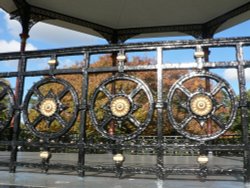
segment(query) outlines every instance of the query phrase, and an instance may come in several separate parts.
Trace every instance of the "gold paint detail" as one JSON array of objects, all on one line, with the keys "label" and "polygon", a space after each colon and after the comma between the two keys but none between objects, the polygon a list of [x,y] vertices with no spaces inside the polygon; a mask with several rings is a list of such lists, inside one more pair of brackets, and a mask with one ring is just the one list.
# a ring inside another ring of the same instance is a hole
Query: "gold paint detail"
[{"label": "gold paint detail", "polygon": [[203,58],[205,54],[203,51],[196,51],[194,54],[195,57],[198,58]]},{"label": "gold paint detail", "polygon": [[49,65],[56,65],[57,64],[57,60],[55,59],[50,59],[48,62]]},{"label": "gold paint detail", "polygon": [[201,94],[197,95],[196,95],[191,99],[190,103],[191,111],[195,114],[200,116],[204,116],[208,115],[211,111],[213,106],[212,101],[208,96]]},{"label": "gold paint detail", "polygon": [[130,104],[129,100],[125,97],[119,96],[121,97],[116,97],[113,99],[112,100],[110,106],[111,111],[114,116],[118,117],[122,117],[126,115],[127,115],[130,110]]},{"label": "gold paint detail", "polygon": [[57,109],[57,105],[54,99],[50,98],[46,98],[48,99],[44,99],[41,103],[39,107],[39,109],[41,113],[42,114],[47,117],[49,117],[53,115],[56,111]]}]

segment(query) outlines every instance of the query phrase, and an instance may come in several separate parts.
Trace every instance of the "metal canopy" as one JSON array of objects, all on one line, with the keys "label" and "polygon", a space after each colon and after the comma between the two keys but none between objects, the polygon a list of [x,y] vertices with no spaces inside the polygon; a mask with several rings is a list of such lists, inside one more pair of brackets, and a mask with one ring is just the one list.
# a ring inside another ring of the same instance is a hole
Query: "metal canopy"
[{"label": "metal canopy", "polygon": [[214,1],[202,0],[141,0],[107,0],[103,1],[97,0],[72,0],[74,1],[62,0],[0,0],[0,7],[12,15],[12,18],[20,18],[23,23],[27,16],[32,19],[32,23],[40,21],[67,28],[97,36],[104,38],[111,42],[116,42],[123,41],[129,38],[136,37],[151,37],[175,35],[191,35],[197,38],[208,38],[212,37],[214,33],[218,32],[244,21],[250,18],[250,4],[249,0],[218,0]]}]

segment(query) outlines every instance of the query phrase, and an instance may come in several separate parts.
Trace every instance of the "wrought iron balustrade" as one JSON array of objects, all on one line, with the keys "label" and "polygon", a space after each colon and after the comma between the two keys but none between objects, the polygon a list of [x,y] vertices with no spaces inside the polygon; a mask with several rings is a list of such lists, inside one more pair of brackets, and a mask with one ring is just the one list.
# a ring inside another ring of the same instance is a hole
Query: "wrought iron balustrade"
[{"label": "wrought iron balustrade", "polygon": [[[19,166],[44,168],[41,163],[18,161],[19,148],[31,148],[42,151],[52,152],[78,151],[78,158],[75,164],[46,164],[49,170],[54,168],[73,169],[81,175],[88,171],[123,173],[137,173],[154,174],[161,179],[170,174],[198,174],[202,175],[221,174],[243,174],[247,182],[250,178],[250,163],[248,131],[248,100],[246,96],[246,80],[244,70],[250,67],[250,61],[244,59],[242,50],[250,45],[250,38],[230,38],[226,39],[218,39],[164,42],[93,46],[60,49],[32,51],[23,53],[0,53],[0,63],[9,60],[19,60],[18,71],[0,72],[0,78],[14,78],[19,82],[14,89],[7,82],[0,81],[0,98],[1,102],[0,109],[4,116],[0,121],[1,140],[0,146],[10,148],[10,160],[0,162],[1,166],[10,166],[10,171],[14,173]],[[216,152],[222,151],[242,153],[243,168],[237,169],[207,169],[203,174],[204,166],[176,167],[169,167],[164,162],[164,155],[194,155],[207,154],[208,150]],[[118,166],[113,163],[109,164],[86,164],[86,154],[90,152],[103,153],[146,154],[155,155],[155,163],[149,167],[141,166]],[[151,51],[156,53],[156,64],[142,65],[126,65],[126,53]],[[236,59],[229,61],[206,61],[205,51],[211,48],[226,48],[228,47],[234,48]],[[168,63],[167,57],[163,57],[163,52],[178,49],[193,49],[195,58],[194,62]],[[239,98],[237,98],[230,84],[219,75],[208,70],[233,68],[237,70],[239,89]],[[230,129],[235,120],[237,109],[240,109],[242,136],[235,142],[225,143],[221,136]],[[97,54],[111,54],[118,56],[113,66],[91,67],[90,57]],[[79,68],[58,68],[58,57],[81,55],[84,62]],[[187,70],[188,72],[177,80],[168,90],[163,86],[164,72],[171,70]],[[27,61],[31,59],[49,57],[49,68],[41,70],[27,70]],[[155,82],[157,89],[153,92],[146,81],[131,74],[131,72],[147,72],[152,70],[155,74]],[[106,78],[96,85],[93,94],[89,98],[89,76],[100,74],[109,74]],[[91,118],[91,126],[95,128],[100,137],[104,141],[94,141],[86,137],[87,125],[87,117]],[[73,85],[62,77],[66,75],[80,75],[82,85],[81,90],[78,94]],[[216,129],[197,133],[188,129],[189,124],[194,121],[200,130],[204,129],[212,121]],[[143,137],[143,133],[151,123],[153,117],[157,119],[155,126],[157,133],[153,136]],[[163,135],[163,128],[166,124],[165,119],[169,121],[176,134],[182,138]],[[214,83],[208,87],[201,84],[191,91],[186,82],[192,82],[203,80]],[[24,88],[26,79],[32,77],[43,77],[37,82],[26,92]],[[135,114],[144,103],[148,103],[146,117],[141,120]],[[79,120],[79,135],[75,134],[74,138],[67,133]],[[60,127],[53,132],[41,130],[39,127],[42,121],[48,129],[55,124]],[[128,82],[131,87],[127,90],[114,87],[118,83],[125,86]],[[185,117],[178,116],[175,110],[177,108],[185,112]],[[217,93],[223,94],[223,103],[217,102]],[[133,127],[129,132],[121,132],[122,128],[126,128],[128,124]],[[7,130],[11,130],[11,138],[6,140],[4,136]],[[100,118],[97,112],[96,108],[102,109],[104,115]],[[31,110],[35,111],[36,116],[31,119]],[[226,113],[218,110],[223,107],[227,108]],[[71,103],[65,102],[65,95],[69,98]],[[100,95],[105,97],[105,102],[100,101]],[[29,131],[28,137],[23,136],[25,131]],[[58,92],[52,88],[57,85]],[[43,89],[50,85],[50,90]],[[141,95],[141,101],[136,98]],[[221,112],[227,114],[221,116]],[[66,119],[64,113],[68,114]]]}]

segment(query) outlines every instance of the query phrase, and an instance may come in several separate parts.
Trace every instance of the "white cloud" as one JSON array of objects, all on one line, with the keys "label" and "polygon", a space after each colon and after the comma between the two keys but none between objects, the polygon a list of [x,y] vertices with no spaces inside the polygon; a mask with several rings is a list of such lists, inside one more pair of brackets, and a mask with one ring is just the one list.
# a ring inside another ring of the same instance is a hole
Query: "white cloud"
[{"label": "white cloud", "polygon": [[11,16],[4,11],[0,11],[3,13],[4,13],[4,19],[6,23],[6,28],[7,26],[8,31],[12,36],[13,37],[17,39],[18,37],[19,39],[19,35],[21,32],[21,26],[19,22],[15,20],[11,20],[10,17]]},{"label": "white cloud", "polygon": [[59,46],[65,46],[84,45],[88,45],[99,44],[97,43],[101,41],[101,39],[87,34],[82,33],[67,29],[43,23],[37,23],[37,24],[33,26],[30,32],[30,36],[32,39],[48,43],[56,44]]},{"label": "white cloud", "polygon": [[[0,44],[1,48],[0,49],[0,53],[7,52],[11,52],[20,51],[20,42],[19,42],[15,40],[5,41],[7,40],[0,40]],[[29,43],[26,44],[26,49],[27,51],[32,50],[36,50],[37,48],[31,44]]]},{"label": "white cloud", "polygon": [[[38,41],[38,42],[47,43],[48,46],[44,47],[46,48],[50,45],[58,47],[66,47],[78,45],[78,46],[83,45],[92,45],[97,44],[101,42],[103,43],[106,42],[102,39],[86,34],[67,29],[40,22],[37,22],[31,29],[29,34],[30,36],[29,40],[30,39]],[[19,34],[20,34],[22,30],[21,25],[18,21],[14,20],[11,20],[9,14],[3,11],[0,11],[4,13],[4,20],[5,20],[8,31],[15,39],[19,39]]]},{"label": "white cloud", "polygon": [[250,68],[246,68],[245,71],[246,80],[249,82],[250,80]]},{"label": "white cloud", "polygon": [[[238,79],[237,70],[235,69],[226,69],[224,72],[224,76],[226,80],[235,81],[239,80]],[[246,68],[245,71],[245,73],[246,81],[250,82],[250,68]]]},{"label": "white cloud", "polygon": [[[7,41],[9,40],[0,40],[0,44],[1,48],[0,49],[0,53],[5,52],[9,52],[20,51],[20,44],[19,40],[20,40],[19,34],[21,33],[21,26],[19,22],[15,20],[10,20],[10,16],[6,12],[1,9],[0,8],[0,12],[4,14],[4,19],[6,23],[7,24],[5,24],[8,31],[14,39]],[[29,43],[27,43],[26,46],[26,50],[37,50],[37,49],[33,44]]]},{"label": "white cloud", "polygon": [[67,67],[71,66],[75,64],[76,64],[77,61],[72,59],[61,59],[63,60],[59,60],[59,65],[64,68]]},{"label": "white cloud", "polygon": [[[0,40],[0,53],[9,52],[16,52],[20,51],[20,42],[19,42],[15,40],[8,41],[4,40]],[[1,64],[3,66],[9,69],[7,70],[9,71],[16,71],[17,63],[19,61],[15,60],[10,60],[8,61],[2,61]],[[32,50],[36,50],[36,47],[31,44],[28,43],[26,46],[26,49],[27,51]],[[3,70],[3,67],[2,68]]]},{"label": "white cloud", "polygon": [[236,69],[226,69],[224,72],[224,76],[226,80],[231,80],[229,81],[237,80],[237,73]]}]

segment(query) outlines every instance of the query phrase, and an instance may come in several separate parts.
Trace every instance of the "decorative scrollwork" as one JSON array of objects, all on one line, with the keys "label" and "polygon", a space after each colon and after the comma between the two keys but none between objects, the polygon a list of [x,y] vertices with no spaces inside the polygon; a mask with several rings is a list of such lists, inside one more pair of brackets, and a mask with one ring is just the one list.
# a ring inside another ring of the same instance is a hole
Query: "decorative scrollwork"
[{"label": "decorative scrollwork", "polygon": [[14,99],[14,95],[10,87],[5,82],[1,81],[0,82],[0,114],[1,112],[0,121],[0,132],[6,128],[9,124],[13,115],[14,111],[15,101]]},{"label": "decorative scrollwork", "polygon": [[62,79],[56,78],[46,78],[34,84],[32,88],[28,92],[25,98],[24,103],[24,110],[23,117],[25,124],[30,131],[37,136],[42,138],[46,138],[50,139],[59,137],[66,133],[73,125],[75,121],[77,116],[79,103],[77,94],[72,85],[66,81]]},{"label": "decorative scrollwork", "polygon": [[227,81],[212,73],[208,72],[193,72],[183,76],[171,87],[167,97],[167,108],[169,120],[175,129],[181,134],[191,139],[199,141],[205,141],[214,139],[226,132],[230,127],[235,119],[237,108],[237,103],[235,93]]},{"label": "decorative scrollwork", "polygon": [[153,114],[153,97],[147,85],[141,80],[132,76],[124,75],[120,75],[111,77],[103,81],[98,88],[94,91],[93,96],[91,100],[90,111],[90,116],[93,123],[96,129],[104,136],[111,139],[116,140],[128,140],[133,138],[139,135],[147,126],[150,122]]}]

